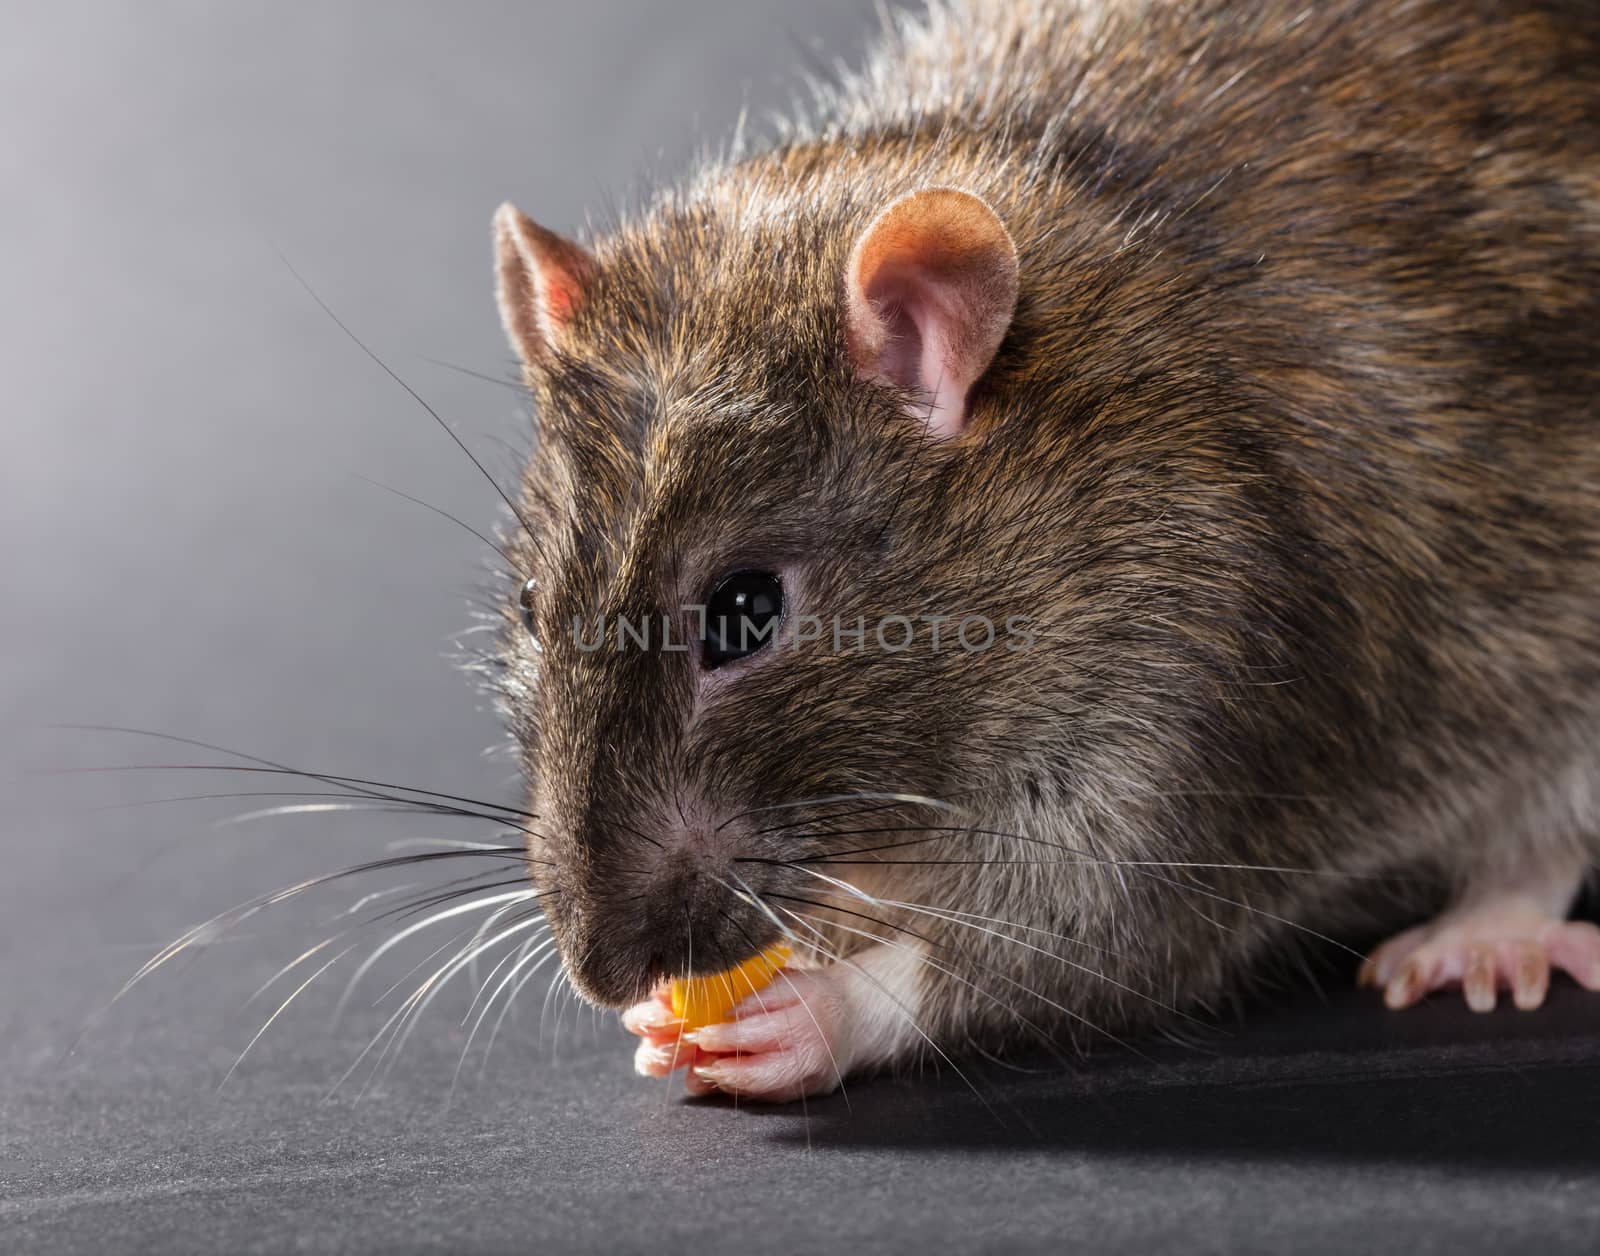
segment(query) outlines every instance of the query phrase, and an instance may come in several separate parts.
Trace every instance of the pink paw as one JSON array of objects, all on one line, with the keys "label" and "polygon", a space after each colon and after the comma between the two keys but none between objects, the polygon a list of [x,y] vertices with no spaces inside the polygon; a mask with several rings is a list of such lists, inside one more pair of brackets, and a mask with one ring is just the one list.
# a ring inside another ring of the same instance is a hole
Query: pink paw
[{"label": "pink paw", "polygon": [[[641,1076],[664,1077],[679,1069],[689,1069],[699,1062],[699,1054],[693,1043],[683,1037],[681,1023],[672,1012],[668,985],[663,984],[648,998],[622,1013],[622,1027],[642,1038],[634,1057],[635,1070]],[[697,1080],[691,1071],[688,1088],[694,1094],[710,1093],[714,1088]]]},{"label": "pink paw", "polygon": [[834,1090],[849,1067],[839,1030],[843,1003],[836,978],[823,971],[790,970],[736,1007],[730,1020],[683,1034],[664,991],[623,1013],[623,1026],[644,1039],[635,1054],[636,1071],[648,1076],[664,1076],[680,1068],[688,1068],[687,1085],[691,1094],[725,1093],[759,1101],[785,1102]]},{"label": "pink paw", "polygon": [[1587,989],[1600,991],[1600,928],[1586,922],[1557,920],[1532,911],[1482,908],[1449,914],[1398,935],[1375,949],[1362,966],[1358,983],[1383,988],[1385,1004],[1394,1010],[1412,1006],[1432,991],[1459,985],[1471,1010],[1481,1013],[1494,1010],[1499,989],[1508,989],[1517,1008],[1532,1011],[1545,1002],[1552,968],[1566,972]]},{"label": "pink paw", "polygon": [[690,1075],[714,1090],[756,1100],[779,1103],[830,1092],[839,1086],[849,1066],[841,1032],[844,1006],[836,975],[823,971],[790,971],[734,1009],[734,1019],[705,1027],[689,1035],[701,1056]]}]

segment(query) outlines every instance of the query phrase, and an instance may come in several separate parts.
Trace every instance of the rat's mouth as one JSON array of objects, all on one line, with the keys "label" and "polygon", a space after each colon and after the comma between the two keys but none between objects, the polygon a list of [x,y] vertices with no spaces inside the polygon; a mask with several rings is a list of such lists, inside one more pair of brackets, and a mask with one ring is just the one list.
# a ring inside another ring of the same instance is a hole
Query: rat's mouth
[{"label": "rat's mouth", "polygon": [[687,906],[682,898],[662,896],[663,901],[636,900],[629,911],[619,913],[612,904],[601,910],[569,912],[554,926],[569,978],[575,990],[586,1000],[600,1007],[625,1008],[645,998],[671,980],[714,977],[734,969],[783,940],[777,927],[748,903],[725,897],[720,901]]},{"label": "rat's mouth", "polygon": [[[575,857],[562,861],[561,892],[550,904],[549,916],[573,988],[587,1001],[605,1007],[630,1007],[673,979],[712,976],[730,971],[784,939],[779,910],[764,897],[785,880],[783,871],[752,857],[746,826],[719,820],[707,808],[690,805],[667,821],[659,816],[594,815],[572,835]],[[650,835],[642,840],[623,840],[619,835]]]},{"label": "rat's mouth", "polygon": [[[837,937],[832,901],[848,894],[863,870],[853,866],[820,877],[803,866],[821,842],[823,852],[854,835],[836,835],[810,820],[812,800],[798,810],[786,804],[748,808],[741,802],[708,802],[687,789],[680,805],[623,808],[611,796],[593,803],[557,831],[561,839],[554,851],[559,892],[548,912],[572,987],[585,1001],[607,1008],[626,1008],[651,996],[670,981],[713,977],[730,972],[782,941],[810,954],[818,948],[850,950],[851,936]],[[868,796],[879,812],[900,796]],[[889,830],[897,841],[908,829],[898,823]]]}]

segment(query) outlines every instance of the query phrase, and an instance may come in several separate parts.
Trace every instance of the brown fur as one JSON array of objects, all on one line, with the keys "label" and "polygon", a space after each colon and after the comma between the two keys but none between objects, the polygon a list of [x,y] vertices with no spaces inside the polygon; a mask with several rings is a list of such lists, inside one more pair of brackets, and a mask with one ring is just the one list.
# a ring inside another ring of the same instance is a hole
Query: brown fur
[{"label": "brown fur", "polygon": [[[1162,4],[967,0],[907,23],[771,150],[708,165],[596,244],[597,275],[558,352],[528,369],[541,420],[512,557],[537,581],[538,650],[511,613],[501,693],[533,784],[554,926],[573,979],[591,999],[622,1005],[666,973],[723,967],[775,935],[770,919],[697,871],[701,858],[735,870],[759,893],[835,902],[833,941],[848,951],[901,928],[933,946],[922,1024],[942,1044],[1126,1027],[1212,1003],[1298,935],[1403,917],[1487,870],[1553,850],[1595,852],[1600,722],[1600,8],[1590,0],[1260,0]],[[970,189],[997,209],[1020,253],[1018,312],[956,440],[932,443],[891,392],[854,375],[845,343],[843,274],[859,232],[895,198],[926,185]],[[572,616],[661,614],[741,566],[783,567],[792,609],[849,620],[928,612],[1029,616],[1039,631],[1032,651],[836,653],[826,641],[707,678],[691,653],[575,650]],[[1002,919],[1007,938],[854,900],[781,863],[923,836],[852,831],[909,824],[971,828],[866,859],[969,861],[827,868],[883,897]],[[749,809],[860,790],[946,797],[963,809],[810,807],[751,815]],[[1271,865],[1332,875],[1176,865]]]}]

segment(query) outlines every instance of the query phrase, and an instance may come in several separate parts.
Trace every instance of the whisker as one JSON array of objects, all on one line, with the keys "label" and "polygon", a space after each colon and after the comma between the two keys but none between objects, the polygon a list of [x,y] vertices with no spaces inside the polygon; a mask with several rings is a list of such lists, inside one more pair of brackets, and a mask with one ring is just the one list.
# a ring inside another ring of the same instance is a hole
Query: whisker
[{"label": "whisker", "polygon": [[113,997],[108,1007],[122,998],[140,981],[203,938],[227,932],[258,912],[313,889],[349,876],[447,858],[460,858],[483,853],[463,851],[442,851],[387,858],[312,877],[249,900],[217,915],[185,932],[144,963]]},{"label": "whisker", "polygon": [[[842,1099],[848,1112],[852,1110],[842,1071],[825,1033],[806,999],[783,968],[778,968],[776,975],[785,982],[813,1024],[829,1058]],[[723,910],[722,915],[728,920],[752,948],[752,954],[760,950],[731,914]],[[809,1118],[804,1108],[804,1096],[802,1095],[803,1114],[806,1118],[808,1148],[810,1145],[810,1131]],[[758,989],[755,993],[765,1014],[766,1007]]]},{"label": "whisker", "polygon": [[459,1028],[466,1028],[494,979],[505,966],[510,963],[532,943],[533,938],[523,940],[522,946],[503,955],[481,982],[475,982],[476,988],[467,1010],[459,1024]]},{"label": "whisker", "polygon": [[744,892],[734,891],[724,883],[721,883],[738,897],[742,898],[760,911],[783,933],[788,936],[791,932],[767,903],[746,882],[730,869],[730,874],[742,887]]},{"label": "whisker", "polygon": [[354,944],[332,957],[305,979],[270,1015],[247,1044],[219,1083],[217,1088],[219,1092],[225,1087],[250,1051],[291,1003],[319,977],[353,949]]},{"label": "whisker", "polygon": [[523,987],[552,959],[558,960],[558,971],[560,957],[559,950],[553,948],[525,974],[519,978],[506,996],[484,1049],[479,1072],[480,1078],[486,1072],[489,1059],[502,1026],[513,1006]]},{"label": "whisker", "polygon": [[[417,838],[395,839],[385,844],[385,849],[393,851],[415,847],[435,847],[467,851],[512,853],[525,851],[523,847],[452,839],[415,837]],[[531,862],[544,863],[545,861],[528,860]]]},{"label": "whisker", "polygon": [[381,898],[418,888],[421,883],[414,882],[403,885],[387,888],[370,892],[360,897],[348,907],[341,910],[337,917],[352,915],[371,903]]},{"label": "whisker", "polygon": [[[337,931],[305,951],[285,965],[252,993],[242,1006],[241,1010],[250,1006],[283,977],[327,947],[352,932],[373,925],[380,917],[375,917]],[[415,888],[415,883],[409,886],[396,887],[372,892],[361,897],[353,904],[337,913],[334,919],[341,919],[359,912],[363,907],[380,898]]]},{"label": "whisker", "polygon": [[284,976],[302,963],[310,959],[350,931],[341,930],[309,948],[280,969],[271,977],[257,988],[242,1005],[241,1010],[250,1006],[258,999],[273,985]]},{"label": "whisker", "polygon": [[891,924],[876,917],[832,904],[769,890],[760,896],[764,899],[776,899],[844,914],[894,929],[898,932],[906,934],[935,947],[941,945],[918,931],[905,926]]},{"label": "whisker", "polygon": [[1136,869],[1137,874],[1178,888],[1199,894],[1226,903],[1287,926],[1343,951],[1359,960],[1366,960],[1364,954],[1329,936],[1287,918],[1199,886],[1188,884],[1144,870]]},{"label": "whisker", "polygon": [[[232,791],[172,796],[150,799],[133,800],[89,808],[89,813],[96,813],[196,801],[231,800],[250,798],[284,797],[299,798],[329,798],[348,799],[359,796],[348,790],[330,791],[262,790],[258,791]],[[431,805],[418,800],[413,806],[424,808]],[[378,800],[374,800],[373,806],[384,805]],[[102,769],[87,769],[92,772]]]},{"label": "whisker", "polygon": [[714,830],[719,832],[738,819],[765,812],[851,801],[867,800],[874,801],[878,800],[932,807],[957,813],[961,809],[943,800],[916,794],[888,792],[864,792],[860,793],[830,795],[752,808],[729,816]]},{"label": "whisker", "polygon": [[[998,978],[1051,1007],[1095,1033],[1101,1035],[1121,1048],[1153,1065],[1156,1061],[1124,1040],[1075,1011],[1010,977],[1000,970],[984,965],[977,965],[989,975]],[[920,938],[936,948],[940,945],[902,926],[872,917],[864,917],[872,923]],[[831,904],[785,896],[774,895],[828,911],[842,910]]]},{"label": "whisker", "polygon": [[[327,783],[349,782],[352,787],[335,797],[366,798],[392,803],[409,808],[421,814],[474,817],[493,823],[503,824],[526,835],[545,841],[545,835],[517,824],[510,817],[525,814],[506,807],[503,814],[476,811],[466,806],[453,806],[438,802],[381,793],[376,788],[356,788],[357,778],[342,778],[285,768],[189,763],[116,765],[76,768],[44,769],[43,775],[70,775],[157,771],[252,773],[295,776]],[[298,796],[327,796],[315,792]],[[397,789],[413,789],[405,786],[392,786]],[[426,794],[432,791],[411,790]]]},{"label": "whisker", "polygon": [[392,380],[404,390],[438,425],[446,433],[495,491],[537,549],[538,538],[528,521],[508,495],[461,438],[428,402],[357,336],[339,317],[280,250],[279,256],[291,274],[312,299],[347,337]]},{"label": "whisker", "polygon": [[[831,926],[910,955],[919,962],[961,983],[989,1001],[1035,1033],[1043,1044],[1060,1062],[1066,1062],[1051,1033],[1023,1013],[1013,1004],[986,990],[948,964],[944,964],[907,943],[838,922],[830,922]],[[784,908],[797,919],[808,920],[804,913],[794,913]],[[963,956],[967,963],[976,963],[970,956]],[[974,964],[979,968],[987,971],[988,965]]]},{"label": "whisker", "polygon": [[[1136,874],[1213,898],[1283,924],[1345,951],[1358,959],[1364,957],[1356,950],[1324,934],[1291,920],[1213,891],[1158,875],[1151,868],[1206,868],[1218,870],[1241,870],[1283,873],[1318,874],[1320,870],[1262,865],[1242,865],[1191,863],[1176,861],[1135,861],[1095,856],[1087,852],[1026,834],[953,826],[897,826],[883,831],[914,831],[919,828],[942,832],[959,833],[1004,838],[1048,846],[1074,855],[1078,861],[1132,871]],[[902,846],[937,838],[912,839]],[[804,861],[794,861],[791,866],[798,868]],[[814,862],[827,862],[827,856],[823,858]],[[840,887],[848,884],[835,881]]]},{"label": "whisker", "polygon": [[341,1015],[360,980],[383,956],[406,939],[441,921],[504,904],[528,901],[537,893],[529,887],[521,890],[500,894],[445,908],[409,925],[392,935],[373,951],[354,972],[336,1009],[335,1016]]},{"label": "whisker", "polygon": [[921,1026],[899,999],[889,992],[882,982],[869,973],[859,964],[827,947],[821,942],[819,933],[818,947],[832,962],[846,964],[858,974],[874,985],[895,1009],[901,1017],[968,1087],[979,1101],[998,1121],[1000,1116],[967,1075]]},{"label": "whisker", "polygon": [[[1044,928],[1010,920],[947,908],[937,909],[946,912],[952,916],[1039,934],[1115,958],[1122,958],[1121,953],[1074,937]],[[930,910],[927,906],[868,896],[866,900],[875,904],[919,910]],[[821,877],[825,881],[859,897],[862,893],[846,882],[837,881],[831,878]],[[794,866],[796,870],[817,875],[797,862]]]},{"label": "whisker", "polygon": [[[793,835],[799,838],[814,837],[859,836],[872,833],[919,832],[926,836],[899,842],[852,848],[799,860],[783,860],[766,857],[741,857],[733,861],[790,865],[859,862],[878,866],[899,863],[909,866],[952,864],[980,864],[1044,866],[1054,864],[1090,863],[1129,868],[1147,867],[1247,871],[1281,874],[1337,877],[1343,879],[1382,881],[1405,880],[1409,878],[1378,874],[1355,874],[1294,866],[1241,864],[1222,862],[1159,860],[1132,860],[1094,855],[1081,849],[1027,834],[967,826],[948,826],[908,824]],[[1046,846],[1070,855],[1072,859],[1010,860],[965,860],[959,859],[852,861],[839,858],[844,855],[857,855],[901,849],[947,839],[947,835],[966,835],[1002,838]]]},{"label": "whisker", "polygon": [[80,769],[47,769],[45,774],[69,774],[87,772],[158,770],[267,771],[335,784],[398,791],[501,812],[524,819],[535,820],[539,815],[511,807],[453,794],[380,781],[307,771],[214,743],[146,729],[100,724],[62,724],[53,726],[65,730],[104,732],[144,737],[206,750],[240,759],[257,767],[205,764],[133,765]]},{"label": "whisker", "polygon": [[[1072,859],[933,859],[854,860],[825,856],[812,859],[786,860],[771,858],[737,858],[732,862],[753,862],[784,866],[798,866],[804,864],[821,864],[838,866],[905,867],[949,866],[1068,866],[1087,863],[1102,863],[1125,868],[1147,867],[1250,871],[1369,880],[1407,880],[1411,878],[1393,877],[1376,874],[1353,874],[1317,869],[1277,866],[1173,861],[1135,860],[1084,857]],[[914,845],[918,843],[898,843],[894,846]]]},{"label": "whisker", "polygon": [[[821,825],[831,825],[839,821],[853,819],[860,816],[890,810],[906,804],[897,799],[893,801],[879,801],[869,805],[830,814],[824,817],[808,817],[795,821],[789,821],[753,831],[758,835],[783,831],[811,824]],[[988,787],[975,787],[940,796],[942,801],[949,802],[953,799],[989,792]]]},{"label": "whisker", "polygon": [[[471,894],[492,890],[529,885],[525,877],[513,877],[463,889],[440,891],[414,903],[392,909],[384,915],[404,919],[444,903],[451,902]],[[530,891],[528,897],[535,898],[539,896]]]},{"label": "whisker", "polygon": [[358,473],[353,473],[359,479],[371,485],[428,510],[459,526],[495,551],[514,572],[518,566],[504,548],[479,530],[453,514],[435,505],[392,486]]},{"label": "whisker", "polygon": [[530,394],[526,386],[508,379],[501,378],[454,363],[424,355],[418,355],[425,361],[431,364],[460,374],[472,378],[514,391],[525,397]]},{"label": "whisker", "polygon": [[[415,807],[381,802],[365,803],[313,803],[289,804],[254,810],[219,819],[213,822],[213,827],[226,827],[257,822],[267,819],[298,815],[362,812],[373,812],[397,814],[415,813]],[[442,813],[440,815],[461,814],[457,812]]]},{"label": "whisker", "polygon": [[[474,929],[470,926],[455,933],[440,943],[393,981],[366,1006],[378,1008],[403,985],[451,947],[458,946],[473,934]],[[347,987],[346,995],[341,997],[341,1007],[349,992]],[[336,1010],[336,1017],[340,1014]]]},{"label": "whisker", "polygon": [[467,1035],[452,1077],[447,1103],[453,1099],[461,1073],[478,1032],[501,991],[507,987],[525,964],[532,961],[555,945],[554,937],[548,937],[529,953],[537,934],[501,960],[479,991],[462,1022],[464,1028],[488,983],[507,961],[512,961],[512,966],[500,984],[483,1004]]},{"label": "whisker", "polygon": [[[544,1040],[546,1019],[549,1012],[551,1003],[563,982],[568,980],[564,963],[558,966],[557,976],[546,990],[545,997],[541,1004],[540,1016],[537,1033],[540,1041]],[[552,1040],[552,1059],[554,1059],[555,1045]]]},{"label": "whisker", "polygon": [[432,1000],[457,972],[462,971],[475,956],[516,934],[538,926],[544,922],[538,917],[510,925],[486,941],[460,951],[426,978],[387,1021],[329,1092],[330,1099],[386,1035],[390,1038],[375,1062],[361,1091],[362,1096],[378,1075],[387,1060],[398,1057],[416,1024]]},{"label": "whisker", "polygon": [[624,831],[660,849],[664,849],[663,843],[659,840],[646,834],[638,829],[621,821],[617,821],[618,827]]},{"label": "whisker", "polygon": [[[948,921],[1023,947],[1028,950],[1053,958],[1070,967],[1108,983],[1169,1013],[1192,1020],[1193,1018],[1164,1002],[1100,971],[1055,952],[1018,938],[1010,936],[971,919],[962,919],[970,913],[947,913],[941,909],[901,901],[882,899],[884,905]],[[1059,934],[1050,934],[1068,941],[1076,941]],[[1028,929],[1028,926],[1012,926]]]}]

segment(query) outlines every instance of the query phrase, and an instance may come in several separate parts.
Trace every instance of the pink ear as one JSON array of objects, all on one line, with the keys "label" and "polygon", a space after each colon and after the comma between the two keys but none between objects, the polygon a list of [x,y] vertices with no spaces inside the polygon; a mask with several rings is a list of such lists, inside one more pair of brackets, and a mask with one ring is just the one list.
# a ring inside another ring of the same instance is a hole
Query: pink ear
[{"label": "pink ear", "polygon": [[926,419],[932,434],[944,438],[958,434],[966,424],[968,392],[990,364],[1012,319],[1018,293],[1018,262],[1015,246],[1003,223],[983,199],[950,187],[914,192],[892,203],[864,230],[853,250],[846,269],[846,318],[849,347],[858,369],[867,377],[881,380],[913,393],[915,414]]},{"label": "pink ear", "polygon": [[507,202],[497,210],[494,220],[498,300],[505,331],[523,361],[530,364],[545,360],[560,344],[562,334],[584,300],[597,270],[593,257],[580,246],[540,227]]}]

